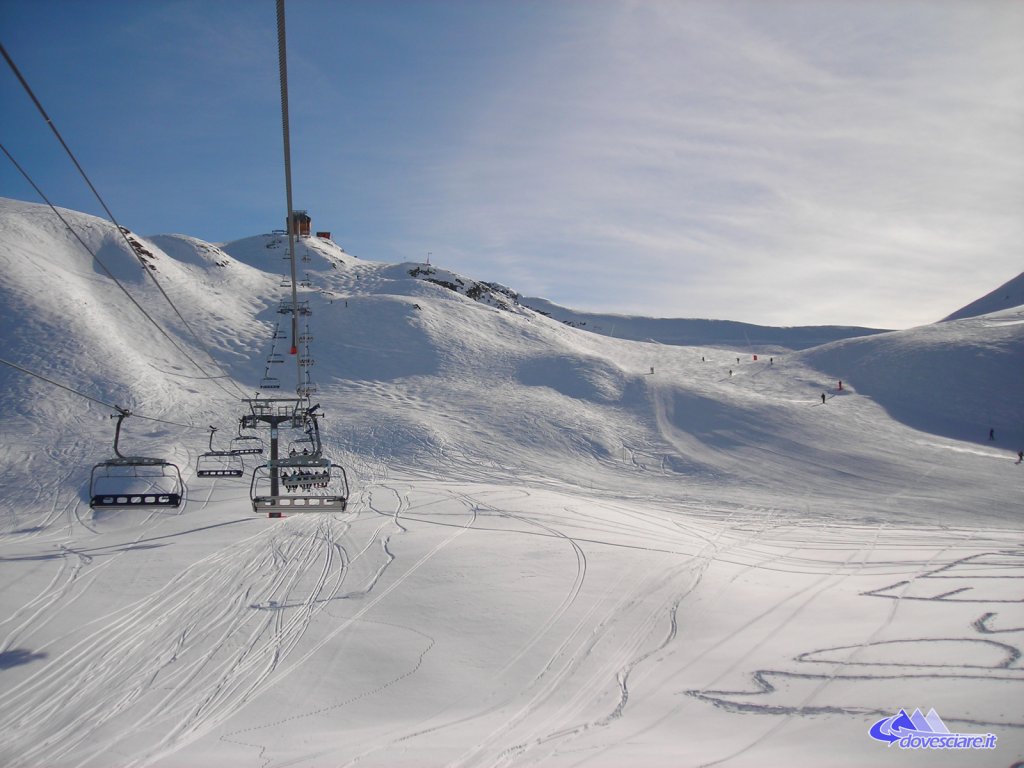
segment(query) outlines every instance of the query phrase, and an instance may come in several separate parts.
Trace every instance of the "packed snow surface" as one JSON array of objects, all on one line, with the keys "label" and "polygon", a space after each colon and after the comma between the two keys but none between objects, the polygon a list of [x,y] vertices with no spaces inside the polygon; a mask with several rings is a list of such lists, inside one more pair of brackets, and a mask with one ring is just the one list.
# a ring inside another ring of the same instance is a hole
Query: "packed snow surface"
[{"label": "packed snow surface", "polygon": [[[83,214],[0,200],[0,302],[6,325],[0,370],[3,439],[0,451],[0,765],[13,767],[206,766],[1008,766],[1024,755],[1024,502],[1024,466],[1013,463],[1024,446],[1024,309],[1020,306],[907,331],[861,335],[830,328],[813,347],[814,329],[769,329],[759,340],[725,337],[709,324],[705,338],[657,338],[658,325],[636,317],[621,321],[645,341],[589,330],[532,308],[510,289],[419,264],[378,264],[353,257],[328,240],[300,239],[299,300],[309,303],[308,324],[326,449],[346,469],[352,490],[347,511],[271,518],[251,513],[248,478],[199,478],[194,470],[214,424],[220,448],[236,437],[243,404],[269,372],[294,392],[297,369],[275,327],[288,325],[278,306],[290,293],[285,238],[272,233],[218,246],[179,234],[144,238]],[[182,470],[185,500],[179,509],[89,509],[91,467],[114,456],[110,404],[132,410],[121,435],[122,452],[172,461]],[[930,726],[932,709],[951,732],[996,736],[994,750],[905,750],[869,736],[871,726],[904,710]]]}]

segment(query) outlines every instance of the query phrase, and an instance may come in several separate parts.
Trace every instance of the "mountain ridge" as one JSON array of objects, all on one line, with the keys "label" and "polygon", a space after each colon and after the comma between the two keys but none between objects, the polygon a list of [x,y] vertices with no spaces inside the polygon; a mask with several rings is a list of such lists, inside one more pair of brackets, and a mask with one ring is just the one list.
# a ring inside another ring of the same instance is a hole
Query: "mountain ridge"
[{"label": "mountain ridge", "polygon": [[1001,311],[1024,305],[1024,271],[987,294],[945,317],[941,322],[963,319]]}]

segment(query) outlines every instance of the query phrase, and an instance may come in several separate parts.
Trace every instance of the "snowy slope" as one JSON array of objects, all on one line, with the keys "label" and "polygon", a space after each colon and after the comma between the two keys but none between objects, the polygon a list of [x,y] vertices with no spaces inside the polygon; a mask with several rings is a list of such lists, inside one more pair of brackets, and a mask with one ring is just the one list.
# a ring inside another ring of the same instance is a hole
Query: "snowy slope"
[{"label": "snowy slope", "polygon": [[943,319],[947,321],[979,316],[1017,307],[1024,305],[1024,272],[989,293]]},{"label": "snowy slope", "polygon": [[[265,275],[228,259],[202,266],[172,258],[151,241],[129,233],[127,241],[111,224],[65,210],[62,215],[74,226],[74,235],[47,207],[4,200],[0,206],[0,234],[5,246],[0,256],[3,271],[2,306],[10,325],[4,344],[3,358],[94,399],[138,411],[156,419],[197,424],[201,430],[222,407],[226,382],[209,378],[224,375],[218,366],[248,359],[266,334],[252,316],[262,304],[258,296],[275,284]],[[93,463],[82,457],[111,452],[113,432],[107,409],[4,366],[0,371],[6,428],[20,440],[5,441],[7,496],[17,510],[22,499],[39,497],[41,478],[65,477],[80,499],[85,497],[84,482]],[[144,454],[151,449],[150,434],[165,442],[170,433],[165,425],[135,421],[126,435],[126,450]],[[144,271],[151,270],[179,306],[179,318]],[[182,461],[190,455],[175,439],[166,449]],[[152,315],[164,331],[146,321],[144,311]],[[199,342],[186,331],[185,322],[198,331]],[[136,256],[131,241],[142,251],[143,262]],[[123,290],[107,275],[107,271],[121,281]]]},{"label": "snowy slope", "polygon": [[[1024,304],[1013,308],[870,337],[839,341],[804,352],[802,358],[812,365],[846,382],[884,407],[895,418],[918,429],[969,441],[986,442],[1014,449],[1024,446],[1024,410],[1021,393],[1024,389]],[[988,440],[992,429],[996,440]]]},{"label": "snowy slope", "polygon": [[763,326],[732,321],[676,318],[651,318],[586,312],[565,308],[541,298],[528,297],[520,299],[523,304],[571,326],[617,338],[686,346],[714,345],[743,352],[765,354],[806,348],[845,338],[864,336],[884,332],[878,329],[842,326],[814,326],[780,327]]},{"label": "snowy slope", "polygon": [[[175,459],[186,477],[187,501],[179,510],[93,513],[86,502],[90,466],[111,454],[110,410],[3,365],[2,478],[0,482],[0,763],[13,766],[422,765],[1009,765],[1024,749],[1021,691],[1021,474],[1010,439],[1022,409],[1000,391],[1024,336],[1016,311],[754,358],[710,331],[690,347],[586,333],[522,305],[513,292],[434,267],[358,260],[328,241],[300,240],[300,300],[308,302],[326,446],[348,470],[354,491],[348,511],[267,521],[248,509],[248,480],[197,478],[193,470],[211,422],[229,433],[264,371],[283,287],[282,237],[271,233],[217,246],[182,235],[134,237],[167,293],[227,374],[220,373],[147,279],[135,254],[110,224],[69,211],[65,217],[174,339],[157,332],[45,207],[5,200],[0,203],[0,308],[13,322],[1,357],[97,399],[138,410],[124,427],[132,451]],[[900,752],[868,737],[871,724],[909,706],[935,707],[950,730],[996,734],[999,749],[972,753]],[[932,364],[945,354],[926,409],[895,377]],[[999,440],[958,439],[989,407]]]}]

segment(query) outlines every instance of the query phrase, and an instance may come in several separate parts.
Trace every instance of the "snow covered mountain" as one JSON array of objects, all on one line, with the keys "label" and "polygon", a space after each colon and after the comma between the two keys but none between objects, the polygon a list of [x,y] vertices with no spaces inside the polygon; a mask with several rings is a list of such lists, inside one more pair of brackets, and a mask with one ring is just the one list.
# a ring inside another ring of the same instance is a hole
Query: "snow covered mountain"
[{"label": "snow covered mountain", "polygon": [[1024,272],[989,293],[948,316],[943,320],[948,321],[980,316],[1016,308],[1024,304]]},{"label": "snow covered mountain", "polygon": [[732,321],[676,318],[652,318],[582,312],[562,307],[542,298],[522,298],[523,304],[568,325],[611,337],[681,346],[704,346],[713,345],[746,353],[770,354],[790,350],[804,349],[840,339],[870,335],[884,332],[883,330],[859,327],[835,326],[770,327]]},{"label": "snow covered mountain", "polygon": [[1021,394],[1024,390],[1024,346],[1021,332],[1024,325],[1024,308],[1018,306],[998,311],[870,337],[839,341],[806,351],[801,358],[818,369],[852,382],[860,394],[866,395],[886,409],[894,418],[919,430],[975,442],[988,441],[992,429],[999,444],[1007,446],[1024,445],[1024,423]]},{"label": "snow covered mountain", "polygon": [[[999,749],[966,756],[973,765],[1005,765],[1024,748],[1019,659],[1024,643],[1019,591],[1024,536],[1017,450],[1024,448],[1024,305],[900,332],[826,328],[793,329],[584,315],[518,296],[512,289],[423,264],[384,264],[354,257],[327,240],[300,239],[300,300],[306,301],[326,448],[348,470],[354,491],[348,511],[267,521],[250,510],[248,481],[194,475],[212,423],[229,435],[261,379],[277,375],[286,391],[295,366],[268,363],[286,287],[284,237],[271,233],[217,246],[183,235],[141,237],[84,214],[0,199],[0,306],[8,323],[1,356],[0,535],[0,763],[11,766],[208,765],[635,765],[863,765],[893,753],[867,734],[872,724],[906,706],[934,707],[952,731],[997,734]],[[181,509],[145,512],[88,509],[89,469],[112,454],[111,404],[131,409],[121,447],[178,463],[188,489]],[[935,755],[906,753],[907,764],[934,764]]]}]

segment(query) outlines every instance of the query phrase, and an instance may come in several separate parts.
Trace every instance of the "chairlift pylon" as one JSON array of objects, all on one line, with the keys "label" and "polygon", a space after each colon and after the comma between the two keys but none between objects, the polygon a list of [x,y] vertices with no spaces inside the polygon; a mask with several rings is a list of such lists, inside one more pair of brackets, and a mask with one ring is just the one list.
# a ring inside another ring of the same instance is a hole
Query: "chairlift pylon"
[{"label": "chairlift pylon", "polygon": [[90,508],[151,508],[155,507],[174,508],[179,507],[184,497],[185,486],[178,466],[170,461],[158,458],[138,456],[126,456],[120,452],[119,443],[122,421],[132,414],[126,409],[117,408],[118,414],[110,416],[117,419],[114,440],[115,457],[95,465],[90,472]]}]

